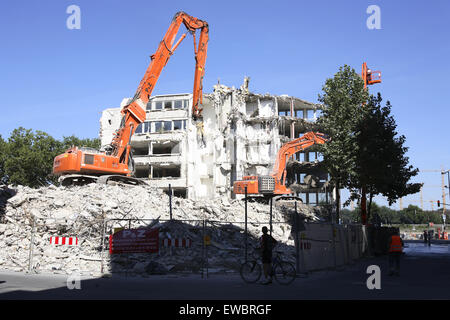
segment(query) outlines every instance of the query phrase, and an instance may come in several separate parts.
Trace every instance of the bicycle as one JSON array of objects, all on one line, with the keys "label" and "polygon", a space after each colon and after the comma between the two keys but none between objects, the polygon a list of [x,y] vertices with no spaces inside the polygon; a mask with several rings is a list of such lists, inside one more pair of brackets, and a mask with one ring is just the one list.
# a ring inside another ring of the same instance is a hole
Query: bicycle
[{"label": "bicycle", "polygon": [[[272,261],[272,267],[271,274],[279,284],[283,285],[287,285],[291,283],[295,280],[296,275],[296,271],[294,266],[292,263],[282,260],[280,251],[275,251],[275,256]],[[253,250],[251,260],[248,260],[241,265],[240,270],[240,274],[242,279],[247,283],[254,283],[258,281],[261,277],[262,273],[262,267],[260,261],[260,257],[257,253],[257,250]]]}]

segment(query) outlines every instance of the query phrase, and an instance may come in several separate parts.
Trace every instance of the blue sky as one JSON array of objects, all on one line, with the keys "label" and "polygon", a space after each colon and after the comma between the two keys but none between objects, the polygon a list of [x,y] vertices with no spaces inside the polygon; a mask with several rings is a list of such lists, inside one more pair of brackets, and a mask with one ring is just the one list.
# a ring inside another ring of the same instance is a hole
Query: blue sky
[{"label": "blue sky", "polygon": [[[18,126],[44,131],[57,138],[74,134],[82,138],[98,136],[100,112],[105,108],[118,106],[122,98],[133,95],[154,51],[167,29],[174,14],[181,10],[208,22],[210,26],[210,38],[203,91],[210,92],[217,80],[226,85],[241,86],[244,76],[251,76],[250,90],[260,93],[287,94],[315,102],[326,78],[332,76],[341,65],[347,64],[359,71],[364,60],[370,67],[382,71],[383,83],[370,88],[372,93],[380,91],[385,99],[391,101],[399,132],[407,137],[408,154],[413,165],[421,169],[437,169],[450,167],[448,124],[450,117],[447,100],[450,50],[448,17],[450,13],[450,1],[422,1],[204,1],[76,0],[32,1],[1,1],[0,8],[0,74],[0,101],[1,105],[0,134],[5,138]],[[194,65],[192,39],[188,36],[166,66],[153,94],[188,92],[192,91],[193,69]],[[441,198],[440,174],[423,172],[415,180],[425,182],[424,200],[436,200]],[[374,4],[381,8],[381,30],[370,30],[366,27],[367,7]],[[81,30],[66,29],[67,7],[74,4],[81,8]],[[404,205],[420,198],[418,194],[404,199]]]}]

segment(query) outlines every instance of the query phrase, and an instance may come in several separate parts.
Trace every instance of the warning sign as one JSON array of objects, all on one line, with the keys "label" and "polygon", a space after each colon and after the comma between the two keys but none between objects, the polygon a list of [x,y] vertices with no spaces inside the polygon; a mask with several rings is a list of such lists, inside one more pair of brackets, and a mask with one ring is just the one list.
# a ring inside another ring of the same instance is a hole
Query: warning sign
[{"label": "warning sign", "polygon": [[109,241],[109,250],[110,254],[121,253],[153,253],[158,252],[159,246],[159,229],[147,229],[143,228],[141,229],[126,229],[116,232],[110,236]]}]

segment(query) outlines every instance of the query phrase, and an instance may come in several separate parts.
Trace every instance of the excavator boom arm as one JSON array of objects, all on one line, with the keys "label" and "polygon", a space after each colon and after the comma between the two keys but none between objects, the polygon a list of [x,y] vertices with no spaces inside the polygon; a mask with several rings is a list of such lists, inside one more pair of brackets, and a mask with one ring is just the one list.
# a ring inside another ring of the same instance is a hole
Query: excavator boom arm
[{"label": "excavator boom arm", "polygon": [[315,144],[324,144],[329,140],[325,134],[314,132],[308,132],[300,137],[284,144],[277,153],[277,158],[271,176],[244,176],[242,180],[235,181],[233,184],[233,192],[236,194],[258,194],[259,196],[264,195],[285,195],[291,193],[291,190],[286,187],[286,165],[292,155],[308,148]]},{"label": "excavator boom arm", "polygon": [[316,144],[322,144],[326,143],[329,139],[324,134],[316,132],[308,132],[298,138],[288,142],[281,147],[278,152],[275,164],[273,169],[272,176],[279,182],[283,185],[285,184],[286,176],[286,167],[287,163],[292,156],[296,153],[306,149]]},{"label": "excavator boom arm", "polygon": [[[192,114],[194,118],[200,117],[201,111],[198,105],[202,103],[202,84],[207,50],[209,27],[206,22],[190,16],[183,12],[178,12],[174,17],[170,26],[163,39],[160,43],[156,52],[151,57],[151,61],[143,77],[131,102],[121,110],[123,116],[120,128],[116,133],[111,144],[112,148],[111,154],[115,156],[119,157],[121,163],[128,163],[130,152],[130,141],[138,125],[144,122],[146,118],[145,109],[154,88],[164,67],[173,53],[187,34],[183,34],[178,41],[174,44],[176,36],[181,25],[184,24],[187,29],[194,37],[194,47],[196,64],[195,69]],[[197,29],[201,30],[198,46],[196,46],[195,35]]]},{"label": "excavator boom arm", "polygon": [[[162,70],[167,63],[170,57],[184,38],[185,34],[182,35],[174,46],[175,39],[181,25],[184,24],[186,28],[194,37],[194,50],[196,63],[195,70],[193,96],[193,116],[199,116],[199,105],[202,95],[202,80],[203,80],[209,36],[209,27],[206,22],[190,16],[183,12],[178,12],[174,17],[170,26],[159,46],[156,52],[151,57],[152,61],[146,71],[145,74],[138,87],[135,95],[133,101],[140,99],[145,107],[149,99]],[[196,46],[195,33],[200,28],[200,36],[198,46]]]}]

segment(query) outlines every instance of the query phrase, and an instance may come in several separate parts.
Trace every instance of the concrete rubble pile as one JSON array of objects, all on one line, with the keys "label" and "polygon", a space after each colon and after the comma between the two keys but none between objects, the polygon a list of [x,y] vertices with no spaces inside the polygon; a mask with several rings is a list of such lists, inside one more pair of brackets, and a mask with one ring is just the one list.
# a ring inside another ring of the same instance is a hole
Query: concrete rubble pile
[{"label": "concrete rubble pile", "polygon": [[[90,184],[84,186],[62,187],[49,186],[36,189],[21,186],[15,187],[3,187],[0,191],[0,201],[6,202],[0,221],[0,267],[20,271],[71,273],[78,272],[89,274],[124,272],[143,274],[187,271],[192,272],[199,271],[202,266],[202,257],[208,256],[208,267],[214,270],[225,270],[236,269],[242,256],[244,239],[244,202],[240,200],[231,200],[224,198],[197,201],[173,197],[173,221],[169,221],[169,196],[160,190],[147,186],[130,186]],[[111,231],[118,227],[133,228],[145,227],[150,225],[159,228],[160,245],[166,238],[189,238],[193,242],[190,248],[161,248],[158,254],[119,254],[109,255],[108,250],[108,237]],[[294,245],[290,224],[277,222],[291,220],[292,208],[282,205],[275,205],[273,209],[273,234],[276,239],[281,241],[286,249],[293,250]],[[269,205],[249,201],[248,206],[248,228],[250,241],[255,243],[260,235],[262,225],[268,226],[269,216]],[[60,246],[50,245],[50,236],[78,237],[78,246]],[[314,209],[305,205],[299,204],[298,209],[300,215],[308,220],[317,220]],[[204,251],[203,240],[204,233],[211,237],[211,244]],[[104,235],[105,219],[147,219],[149,220],[109,221]],[[220,222],[209,223],[203,232],[202,223],[203,219]]]},{"label": "concrete rubble pile", "polygon": [[8,187],[7,185],[0,183],[0,216],[5,212],[6,208],[7,200],[16,194],[14,189]]}]

